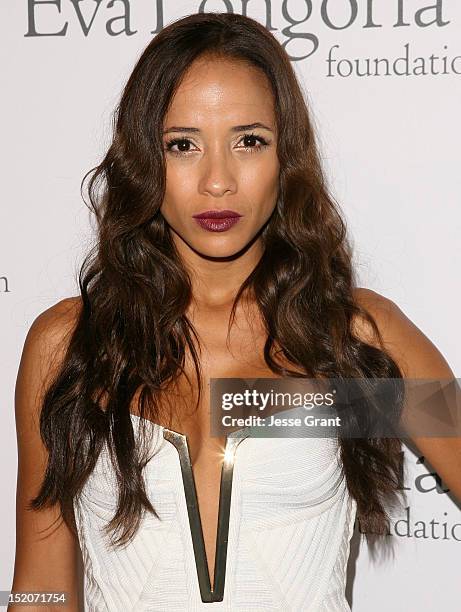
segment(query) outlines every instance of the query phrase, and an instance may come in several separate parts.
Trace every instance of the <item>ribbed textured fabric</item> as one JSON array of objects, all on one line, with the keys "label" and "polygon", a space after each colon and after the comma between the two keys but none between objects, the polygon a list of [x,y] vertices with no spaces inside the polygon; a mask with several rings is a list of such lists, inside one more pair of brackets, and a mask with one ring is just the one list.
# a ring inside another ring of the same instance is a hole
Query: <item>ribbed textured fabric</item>
[{"label": "ribbed textured fabric", "polygon": [[[149,422],[148,426],[153,428],[153,455],[145,469],[146,490],[160,518],[146,513],[134,539],[123,548],[111,548],[103,528],[115,513],[117,495],[115,474],[105,447],[81,494],[73,503],[84,566],[85,612],[183,612],[187,611],[268,612],[347,612],[351,609],[345,597],[346,568],[356,512],[356,501],[349,495],[340,462],[338,441],[333,438],[267,438],[249,437],[240,442],[235,455],[224,600],[205,604],[201,600],[178,453],[175,447],[163,437],[163,427]],[[135,435],[139,434],[140,419],[132,414]]]}]

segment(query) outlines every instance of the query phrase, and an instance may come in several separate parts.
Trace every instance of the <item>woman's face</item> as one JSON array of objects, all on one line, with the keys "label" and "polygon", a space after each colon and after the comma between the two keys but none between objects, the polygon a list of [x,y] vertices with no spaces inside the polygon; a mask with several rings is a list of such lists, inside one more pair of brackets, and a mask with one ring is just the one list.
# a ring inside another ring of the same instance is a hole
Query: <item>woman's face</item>
[{"label": "woman's face", "polygon": [[[277,136],[272,92],[264,74],[257,69],[239,62],[225,59],[214,60],[199,58],[190,67],[176,93],[165,118],[163,140],[166,162],[166,190],[161,212],[171,229],[173,238],[180,252],[189,247],[202,256],[219,258],[233,256],[247,246],[258,233],[269,218],[276,204],[279,186],[279,165],[276,146]],[[237,222],[228,219],[211,221],[207,217],[199,223],[193,216],[209,211],[231,211],[240,215]]]}]

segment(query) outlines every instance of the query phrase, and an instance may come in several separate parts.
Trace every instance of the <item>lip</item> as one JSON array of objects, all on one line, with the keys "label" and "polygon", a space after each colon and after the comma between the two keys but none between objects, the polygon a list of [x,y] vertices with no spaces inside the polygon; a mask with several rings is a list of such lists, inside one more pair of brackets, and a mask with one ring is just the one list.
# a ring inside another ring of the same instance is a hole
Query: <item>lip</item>
[{"label": "lip", "polygon": [[200,213],[193,215],[194,218],[199,219],[223,219],[238,218],[242,216],[242,215],[236,212],[231,210],[226,209],[224,210],[210,210]]},{"label": "lip", "polygon": [[223,218],[222,217],[216,218],[204,217],[195,217],[195,221],[205,230],[212,232],[224,232],[228,230],[240,221],[241,214],[233,217],[228,216]]}]

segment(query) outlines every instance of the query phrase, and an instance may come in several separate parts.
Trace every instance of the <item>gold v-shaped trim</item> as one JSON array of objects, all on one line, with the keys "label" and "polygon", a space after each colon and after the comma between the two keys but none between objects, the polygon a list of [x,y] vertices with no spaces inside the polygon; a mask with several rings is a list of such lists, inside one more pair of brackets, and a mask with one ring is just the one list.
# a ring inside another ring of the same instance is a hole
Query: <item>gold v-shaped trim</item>
[{"label": "gold v-shaped trim", "polygon": [[211,587],[211,583],[207,560],[196,489],[188,445],[187,436],[163,427],[163,437],[175,446],[178,451],[187,507],[201,598],[204,603],[223,601],[224,594],[230,510],[235,452],[240,442],[250,434],[249,429],[243,429],[227,436],[221,474],[217,532],[213,589]]}]

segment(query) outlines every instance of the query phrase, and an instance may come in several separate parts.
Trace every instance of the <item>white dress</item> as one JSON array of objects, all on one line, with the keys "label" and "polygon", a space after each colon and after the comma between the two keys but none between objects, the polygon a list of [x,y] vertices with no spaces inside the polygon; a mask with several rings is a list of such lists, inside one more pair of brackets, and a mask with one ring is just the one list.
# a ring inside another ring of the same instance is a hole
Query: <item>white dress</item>
[{"label": "white dress", "polygon": [[[346,612],[351,610],[345,596],[346,568],[356,513],[356,502],[349,494],[339,458],[339,447],[336,438],[272,438],[248,437],[240,441],[235,453],[229,525],[224,597],[222,601],[202,602],[178,451],[163,435],[163,427],[149,422],[148,426],[153,428],[154,455],[145,468],[146,491],[160,519],[147,512],[133,540],[123,548],[110,548],[103,527],[112,517],[116,508],[116,478],[105,447],[99,458],[95,469],[74,504],[75,515],[84,567],[85,612],[176,612],[214,610],[234,612]],[[131,415],[135,434],[140,422],[139,417]]]}]

